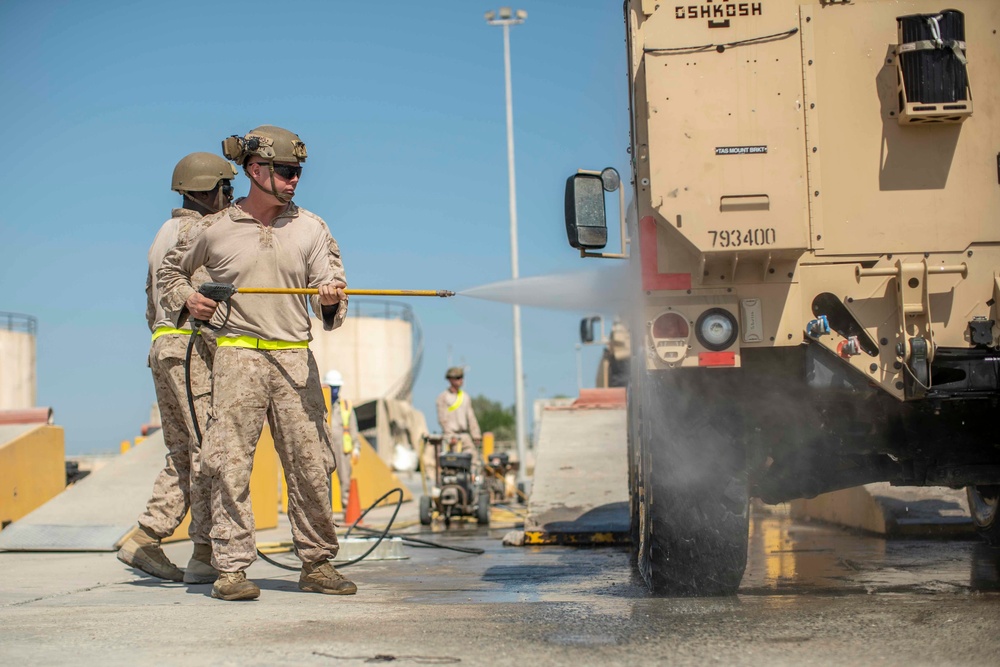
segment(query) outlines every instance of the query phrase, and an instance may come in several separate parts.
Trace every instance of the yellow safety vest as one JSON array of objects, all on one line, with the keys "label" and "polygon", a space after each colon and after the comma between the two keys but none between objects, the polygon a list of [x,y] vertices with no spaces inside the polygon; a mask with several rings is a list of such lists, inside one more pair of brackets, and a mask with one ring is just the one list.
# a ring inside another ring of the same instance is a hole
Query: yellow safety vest
[{"label": "yellow safety vest", "polygon": [[340,408],[343,425],[343,452],[346,454],[350,454],[353,450],[353,442],[349,429],[351,409],[349,402],[345,399],[340,399]]},{"label": "yellow safety vest", "polygon": [[454,412],[460,407],[463,402],[464,396],[464,391],[460,389],[457,394],[457,397],[454,403],[448,407],[448,412]]}]

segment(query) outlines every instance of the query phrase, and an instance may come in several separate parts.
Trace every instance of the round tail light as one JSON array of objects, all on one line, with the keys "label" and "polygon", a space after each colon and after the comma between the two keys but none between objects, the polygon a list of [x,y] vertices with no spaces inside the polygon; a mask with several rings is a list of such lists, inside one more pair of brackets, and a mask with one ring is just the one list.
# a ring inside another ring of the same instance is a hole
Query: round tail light
[{"label": "round tail light", "polygon": [[729,311],[722,308],[713,308],[704,312],[697,321],[695,326],[697,340],[707,349],[713,351],[721,351],[732,346],[736,341],[738,333],[738,325],[736,319]]},{"label": "round tail light", "polygon": [[686,339],[689,335],[689,326],[687,320],[681,314],[674,312],[668,312],[657,317],[652,326],[652,336],[657,339]]}]

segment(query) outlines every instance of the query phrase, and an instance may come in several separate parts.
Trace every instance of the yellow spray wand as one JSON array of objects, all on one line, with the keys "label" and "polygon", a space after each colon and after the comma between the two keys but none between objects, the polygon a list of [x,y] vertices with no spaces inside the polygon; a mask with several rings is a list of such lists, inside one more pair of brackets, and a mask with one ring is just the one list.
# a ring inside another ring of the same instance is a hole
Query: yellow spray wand
[{"label": "yellow spray wand", "polygon": [[[454,296],[455,292],[447,290],[412,290],[372,289],[344,289],[345,293],[350,296],[384,296],[407,297],[449,297]],[[235,293],[256,294],[292,294],[313,295],[318,294],[318,288],[265,288],[239,287],[234,289]]]}]

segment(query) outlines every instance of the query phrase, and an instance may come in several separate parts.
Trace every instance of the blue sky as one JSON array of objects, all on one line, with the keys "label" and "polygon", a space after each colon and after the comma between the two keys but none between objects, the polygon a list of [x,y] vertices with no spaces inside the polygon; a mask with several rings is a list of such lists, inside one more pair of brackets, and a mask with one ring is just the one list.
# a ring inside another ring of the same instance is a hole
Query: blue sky
[{"label": "blue sky", "polygon": [[[482,20],[490,4],[463,1],[353,3],[339,2],[45,2],[5,0],[0,4],[0,115],[6,157],[0,165],[0,309],[38,317],[38,404],[53,406],[70,454],[108,450],[137,434],[155,397],[146,363],[149,340],[144,318],[146,252],[153,236],[180,198],[168,189],[173,164],[190,151],[219,151],[220,139],[268,123],[290,128],[307,142],[310,157],[295,201],[325,218],[341,246],[351,287],[463,289],[510,278],[509,232],[502,33]],[[578,168],[617,167],[628,182],[627,74],[621,1],[544,2],[532,0],[516,6],[528,11],[528,21],[511,32],[521,276],[604,268],[611,260],[582,260],[566,245],[562,211],[564,180]],[[470,366],[466,389],[512,405],[514,394],[510,305],[459,298],[410,301],[425,330],[425,359],[413,402],[433,421],[433,398],[441,389],[448,355]],[[577,313],[524,308],[523,329],[527,399],[576,392]],[[599,350],[584,350],[584,384],[592,384]],[[249,187],[242,174],[234,185],[239,196]]]}]

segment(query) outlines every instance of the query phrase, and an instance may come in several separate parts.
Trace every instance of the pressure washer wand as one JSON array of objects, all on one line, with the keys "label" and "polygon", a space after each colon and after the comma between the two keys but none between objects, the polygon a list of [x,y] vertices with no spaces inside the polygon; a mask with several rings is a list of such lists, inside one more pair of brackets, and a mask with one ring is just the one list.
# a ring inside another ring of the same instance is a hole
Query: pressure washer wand
[{"label": "pressure washer wand", "polygon": [[[455,291],[443,290],[407,290],[377,289],[345,289],[344,291],[347,295],[364,296],[425,297],[451,297],[455,295]],[[318,294],[318,288],[263,288],[242,287],[233,289],[233,293],[258,294],[292,294],[313,295]]]}]

